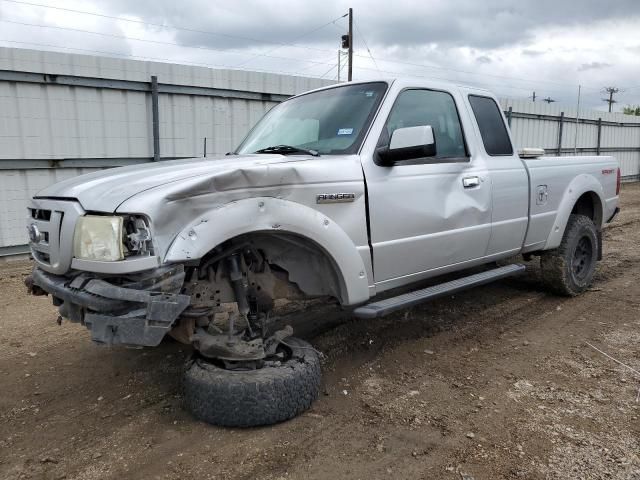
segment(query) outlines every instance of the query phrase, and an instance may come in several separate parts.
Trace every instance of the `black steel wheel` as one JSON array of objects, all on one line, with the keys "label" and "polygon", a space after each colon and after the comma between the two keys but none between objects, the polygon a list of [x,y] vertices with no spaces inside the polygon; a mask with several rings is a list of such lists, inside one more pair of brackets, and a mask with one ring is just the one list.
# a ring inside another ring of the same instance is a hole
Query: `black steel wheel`
[{"label": "black steel wheel", "polygon": [[594,246],[591,241],[588,235],[584,235],[579,240],[575,248],[571,264],[572,274],[576,280],[581,281],[585,279],[589,274],[593,261],[594,263],[593,250]]},{"label": "black steel wheel", "polygon": [[320,360],[317,352],[306,341],[290,337],[278,347],[285,355],[283,361],[274,363],[270,362],[261,368],[243,370],[237,369],[232,370],[196,354],[187,361],[183,381],[186,407],[198,418],[208,423],[230,427],[248,427],[273,424],[290,419],[308,409],[318,396],[321,377]]},{"label": "black steel wheel", "polygon": [[543,279],[547,286],[556,293],[567,296],[574,296],[583,292],[591,285],[599,256],[599,246],[596,227],[591,219],[586,216],[571,214],[561,244],[557,249],[544,252],[541,258],[541,264]]}]

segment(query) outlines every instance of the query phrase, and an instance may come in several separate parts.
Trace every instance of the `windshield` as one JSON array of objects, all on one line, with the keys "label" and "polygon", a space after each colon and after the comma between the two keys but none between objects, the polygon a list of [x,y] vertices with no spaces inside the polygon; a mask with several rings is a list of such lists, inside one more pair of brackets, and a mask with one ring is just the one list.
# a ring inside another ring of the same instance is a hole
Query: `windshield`
[{"label": "windshield", "polygon": [[374,83],[352,84],[303,95],[281,103],[268,112],[251,131],[235,152],[239,154],[255,153],[261,150],[282,145],[317,151],[320,154],[348,154],[357,152],[369,125],[388,86],[383,81]]}]

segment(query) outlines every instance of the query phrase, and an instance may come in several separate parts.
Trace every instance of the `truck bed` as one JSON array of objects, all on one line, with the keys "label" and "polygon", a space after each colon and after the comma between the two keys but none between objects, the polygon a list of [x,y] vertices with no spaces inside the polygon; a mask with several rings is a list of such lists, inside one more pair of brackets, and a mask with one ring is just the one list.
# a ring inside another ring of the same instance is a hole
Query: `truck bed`
[{"label": "truck bed", "polygon": [[[617,202],[616,186],[618,164],[613,156],[542,156],[544,157],[522,159],[527,168],[530,180],[530,222],[525,241],[525,252],[546,248],[555,248],[559,243],[562,233],[558,229],[558,222],[562,220],[562,209],[570,202],[568,215],[572,206],[578,201],[578,194],[572,195],[571,191],[577,191],[585,182],[589,182],[602,199],[602,214],[599,220],[600,226],[613,215]],[[584,172],[576,177],[576,171]]]}]

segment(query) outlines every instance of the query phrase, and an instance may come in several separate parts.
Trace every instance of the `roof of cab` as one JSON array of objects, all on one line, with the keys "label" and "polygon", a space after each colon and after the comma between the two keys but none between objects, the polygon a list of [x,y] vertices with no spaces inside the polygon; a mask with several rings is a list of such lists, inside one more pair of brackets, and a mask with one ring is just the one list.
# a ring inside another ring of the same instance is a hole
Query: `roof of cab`
[{"label": "roof of cab", "polygon": [[342,82],[301,93],[290,98],[294,98],[311,93],[339,87],[349,84],[363,84],[379,82],[385,82],[390,86],[401,87],[399,88],[416,87],[442,89],[464,89],[491,94],[493,93],[489,90],[470,85],[466,85],[450,81],[437,79],[404,77],[406,78],[381,78],[347,82]]}]

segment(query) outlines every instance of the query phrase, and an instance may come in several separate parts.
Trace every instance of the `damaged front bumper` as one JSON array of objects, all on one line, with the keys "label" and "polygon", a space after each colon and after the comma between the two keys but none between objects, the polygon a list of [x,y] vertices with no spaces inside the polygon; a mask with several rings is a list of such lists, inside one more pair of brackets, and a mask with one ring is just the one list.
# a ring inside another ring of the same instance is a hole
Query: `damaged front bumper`
[{"label": "damaged front bumper", "polygon": [[89,328],[94,341],[111,345],[118,344],[145,346],[154,346],[158,345],[180,315],[189,305],[191,297],[179,293],[185,280],[183,265],[174,265],[124,277],[102,276],[84,272],[69,276],[54,275],[36,267],[27,283],[33,294],[45,292],[52,295],[54,305],[58,306],[61,316],[83,324]]}]

